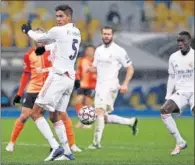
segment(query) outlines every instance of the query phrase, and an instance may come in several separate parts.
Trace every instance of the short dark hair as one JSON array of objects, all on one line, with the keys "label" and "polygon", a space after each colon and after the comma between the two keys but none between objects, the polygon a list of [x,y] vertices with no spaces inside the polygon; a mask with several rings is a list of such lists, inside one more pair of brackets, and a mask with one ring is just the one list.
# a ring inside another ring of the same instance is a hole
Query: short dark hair
[{"label": "short dark hair", "polygon": [[101,30],[102,33],[104,29],[108,29],[112,30],[112,33],[114,33],[114,29],[110,26],[104,26]]},{"label": "short dark hair", "polygon": [[67,5],[58,5],[55,9],[56,12],[60,10],[62,11],[68,16],[72,17],[73,13],[73,11],[71,7]]},{"label": "short dark hair", "polygon": [[191,40],[191,36],[189,32],[185,31],[182,31],[178,34],[181,35],[186,35],[188,38],[189,39]]},{"label": "short dark hair", "polygon": [[86,46],[85,49],[86,50],[88,48],[92,48],[96,49],[97,48],[93,45],[90,44]]}]

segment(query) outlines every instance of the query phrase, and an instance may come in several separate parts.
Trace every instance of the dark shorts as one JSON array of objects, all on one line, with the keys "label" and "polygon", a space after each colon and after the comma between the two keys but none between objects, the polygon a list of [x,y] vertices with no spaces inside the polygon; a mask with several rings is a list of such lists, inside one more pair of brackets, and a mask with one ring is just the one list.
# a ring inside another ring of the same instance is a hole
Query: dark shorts
[{"label": "dark shorts", "polygon": [[95,90],[94,89],[86,88],[79,88],[77,91],[77,95],[82,95],[92,97],[96,96],[95,95]]},{"label": "dark shorts", "polygon": [[26,94],[23,100],[22,106],[27,108],[31,108],[32,109],[36,99],[39,93],[26,93]]}]

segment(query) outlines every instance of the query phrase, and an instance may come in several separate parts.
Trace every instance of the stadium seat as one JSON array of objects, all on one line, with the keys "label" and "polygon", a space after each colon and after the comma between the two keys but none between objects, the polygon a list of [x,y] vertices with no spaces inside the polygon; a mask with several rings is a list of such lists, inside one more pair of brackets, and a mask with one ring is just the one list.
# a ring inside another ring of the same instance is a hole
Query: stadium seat
[{"label": "stadium seat", "polygon": [[39,18],[39,15],[36,13],[29,13],[28,18],[29,21],[33,21],[34,19]]},{"label": "stadium seat", "polygon": [[159,3],[156,8],[155,11],[155,16],[158,22],[159,21],[165,21],[167,19],[168,15],[168,10],[167,6],[163,3]]},{"label": "stadium seat", "polygon": [[5,12],[1,13],[1,20],[3,23],[4,20],[9,18],[9,14]]},{"label": "stadium seat", "polygon": [[170,18],[166,20],[165,23],[164,32],[171,32],[169,33],[174,32],[175,32],[177,27],[177,24],[174,23],[171,18]]},{"label": "stadium seat", "polygon": [[37,14],[41,16],[42,15],[44,15],[48,13],[47,9],[45,8],[37,8],[36,11]]},{"label": "stadium seat", "polygon": [[54,26],[56,25],[56,21],[53,19],[48,19],[50,20],[43,21],[43,27],[46,31],[50,29]]},{"label": "stadium seat", "polygon": [[159,95],[160,91],[161,92],[159,87],[152,87],[149,91],[147,95],[147,106],[152,109],[159,110],[161,106],[162,105],[158,103],[160,102]]},{"label": "stadium seat", "polygon": [[28,36],[23,33],[22,34],[21,28],[22,24],[26,23],[26,20],[19,20],[19,22],[18,20],[16,24],[15,22],[13,29],[14,27],[15,42],[16,47],[20,48],[24,48],[28,46],[29,44],[29,40]]},{"label": "stadium seat", "polygon": [[86,42],[88,38],[88,34],[86,26],[86,22],[83,20],[80,19],[76,21],[75,24],[78,29],[79,27],[79,29],[81,33],[82,38],[82,42]]},{"label": "stadium seat", "polygon": [[170,9],[169,12],[169,16],[174,23],[178,23],[180,19],[180,14],[178,13],[179,12],[173,9]]},{"label": "stadium seat", "polygon": [[21,13],[19,12],[23,11],[24,7],[24,3],[26,2],[23,1],[9,1],[8,4],[8,11],[11,16],[11,17],[18,13]]},{"label": "stadium seat", "polygon": [[1,38],[2,38],[1,42],[1,46],[4,47],[9,47],[13,46],[13,36],[12,29],[12,25],[9,19],[5,19],[7,20],[2,21],[1,28]]},{"label": "stadium seat", "polygon": [[130,100],[129,104],[134,108],[141,110],[143,110],[147,108],[145,104],[145,98],[144,94],[142,90],[142,87],[135,87],[132,91],[131,93]]},{"label": "stadium seat", "polygon": [[89,28],[90,37],[92,38],[95,32],[100,29],[101,25],[100,21],[96,19],[92,19],[89,25],[88,30]]},{"label": "stadium seat", "polygon": [[33,21],[32,19],[31,27],[32,25],[32,29],[36,29],[36,28],[44,26],[43,25],[43,23],[41,19],[34,19]]}]

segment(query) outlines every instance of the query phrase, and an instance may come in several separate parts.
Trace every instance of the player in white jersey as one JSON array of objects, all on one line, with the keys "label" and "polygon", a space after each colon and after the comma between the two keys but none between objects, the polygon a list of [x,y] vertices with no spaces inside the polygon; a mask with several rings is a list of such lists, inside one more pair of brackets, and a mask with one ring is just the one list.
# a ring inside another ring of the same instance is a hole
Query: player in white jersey
[{"label": "player in white jersey", "polygon": [[[33,40],[41,42],[48,41],[54,41],[56,44],[56,48],[55,59],[53,62],[52,68],[47,79],[36,100],[33,109],[32,117],[41,132],[48,141],[52,150],[48,157],[44,161],[57,160],[63,160],[65,159],[70,160],[74,160],[74,158],[67,142],[67,136],[65,132],[65,128],[62,121],[63,115],[66,111],[73,88],[75,79],[75,72],[74,68],[75,62],[78,52],[81,39],[80,31],[76,28],[72,22],[72,16],[73,10],[69,6],[65,5],[60,5],[56,7],[56,14],[57,26],[50,29],[47,33],[39,34],[31,30],[31,26],[28,24],[24,24],[22,27],[22,31],[30,36]],[[58,143],[54,137],[52,132],[47,122],[43,116],[42,112],[44,111],[44,109],[52,113],[53,111],[53,117],[52,121],[57,135],[61,143],[63,148],[60,147]]]},{"label": "player in white jersey", "polygon": [[175,155],[179,154],[181,150],[186,149],[187,145],[186,141],[182,138],[175,122],[171,114],[174,113],[181,113],[183,109],[186,105],[190,105],[191,110],[195,113],[194,100],[194,50],[190,47],[191,43],[191,36],[188,32],[184,31],[183,31],[179,33],[177,40],[178,46],[180,50],[172,54],[169,59],[169,70],[168,68],[169,76],[167,86],[166,102],[164,104],[161,109],[161,116],[162,120],[169,131],[174,137],[176,140],[176,146],[172,152],[171,151],[171,155]]},{"label": "player in white jersey", "polygon": [[[131,126],[133,131],[133,135],[136,135],[137,131],[137,123],[138,121],[136,117],[130,118],[125,118],[115,115],[107,115],[112,112],[114,108],[113,106],[119,90],[122,93],[126,93],[128,90],[128,85],[133,75],[134,71],[132,63],[125,50],[113,41],[113,28],[106,26],[102,30],[102,37],[103,43],[101,46],[97,47],[95,52],[93,66],[87,71],[97,72],[97,78],[95,100],[95,105],[96,111],[98,116],[96,121],[95,128],[93,143],[87,148],[92,149],[96,149],[101,148],[101,144],[100,144],[103,133],[104,128],[106,123],[112,123],[126,125]],[[119,71],[122,66],[126,68],[127,71],[125,79],[121,86],[120,86],[118,77]]]}]

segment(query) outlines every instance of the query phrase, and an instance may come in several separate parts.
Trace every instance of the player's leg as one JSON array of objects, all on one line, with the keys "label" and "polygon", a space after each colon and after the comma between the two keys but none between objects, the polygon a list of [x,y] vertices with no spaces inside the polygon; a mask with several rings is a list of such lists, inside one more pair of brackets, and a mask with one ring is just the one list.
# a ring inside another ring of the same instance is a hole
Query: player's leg
[{"label": "player's leg", "polygon": [[138,122],[138,119],[135,117],[127,118],[116,115],[110,114],[109,114],[105,116],[105,123],[108,124],[115,124],[126,125],[132,128],[133,134],[133,135],[137,135],[138,130],[137,126]]},{"label": "player's leg", "polygon": [[194,93],[192,93],[192,95],[190,97],[189,102],[192,113],[193,116],[195,116],[195,112],[194,99]]},{"label": "player's leg", "polygon": [[32,112],[32,108],[34,104],[36,98],[38,94],[39,93],[27,93],[26,97],[24,99],[21,112],[20,116],[16,119],[14,126],[12,130],[10,141],[6,147],[6,150],[12,152],[14,149],[14,145],[16,141],[24,127],[24,125],[28,118],[31,116]]},{"label": "player's leg", "polygon": [[[105,109],[107,108],[102,106],[101,106],[100,108],[97,108],[96,107],[97,118],[95,122],[95,127],[93,139],[93,143],[87,148],[92,149],[100,149],[101,147],[101,140],[102,138],[105,125],[104,119],[105,113]],[[102,108],[101,107],[102,107],[104,107]]]},{"label": "player's leg", "polygon": [[185,102],[185,98],[180,96],[182,96],[181,94],[175,93],[170,99],[166,101],[164,105],[162,107],[160,111],[161,112],[161,116],[162,120],[166,127],[174,138],[175,138],[176,142],[176,146],[174,150],[172,151],[171,155],[175,155],[177,154],[183,149],[187,147],[187,145],[185,141],[182,137],[178,129],[175,121],[172,116],[172,113],[180,113],[180,111],[186,103]]},{"label": "player's leg", "polygon": [[59,99],[60,101],[59,95],[61,91],[61,85],[60,87],[61,81],[61,75],[59,75],[51,73],[48,77],[37,98],[33,107],[32,119],[36,122],[35,123],[42,134],[47,140],[49,144],[52,149],[51,153],[49,155],[45,160],[45,161],[49,161],[53,160],[60,155],[64,153],[64,149],[60,147],[54,136],[48,123],[46,119],[44,118],[43,113],[44,112],[43,109],[47,110],[50,112],[54,112],[55,110],[56,105],[58,101]]},{"label": "player's leg", "polygon": [[10,152],[13,152],[14,150],[14,146],[19,135],[22,130],[23,130],[24,126],[25,123],[31,114],[32,113],[32,109],[28,108],[22,107],[22,110],[20,115],[16,120],[14,124],[14,127],[13,127],[10,140],[7,146],[6,145],[6,150]]},{"label": "player's leg", "polygon": [[72,123],[71,119],[66,112],[61,112],[61,118],[63,121],[64,122],[67,135],[68,142],[70,147],[71,151],[76,152],[80,152],[83,151],[79,148],[77,146],[75,142],[75,136]]},{"label": "player's leg", "polygon": [[65,113],[68,106],[68,105],[72,91],[73,87],[74,81],[72,80],[68,77],[66,77],[66,81],[64,82],[63,83],[64,86],[65,82],[66,82],[66,91],[62,97],[61,98],[57,106],[56,105],[56,110],[54,114],[55,115],[53,119],[52,120],[57,135],[63,148],[64,148],[64,155],[54,160],[73,160],[75,159],[74,156],[73,156],[68,143],[67,136],[66,127],[63,122],[64,118],[64,113]]},{"label": "player's leg", "polygon": [[[77,115],[79,111],[84,105],[84,97],[85,97],[84,93],[84,89],[80,88],[77,90],[76,102],[75,107],[77,113]],[[82,128],[83,126],[83,125],[78,119],[78,121],[75,127],[78,128]]]},{"label": "player's leg", "polygon": [[[109,114],[105,116],[105,123],[108,124],[116,124],[127,125],[132,128],[133,135],[137,135],[138,130],[137,127],[138,119],[136,117],[128,118],[123,117],[116,115]],[[109,108],[109,112],[112,112],[114,109],[114,104],[118,94],[118,93],[117,89],[116,91],[111,91],[110,98],[110,103],[108,107]]]},{"label": "player's leg", "polygon": [[84,106],[84,97],[85,97],[84,93],[84,89],[80,88],[78,89],[77,90],[76,102],[75,107],[77,113],[78,113],[80,109]]}]

